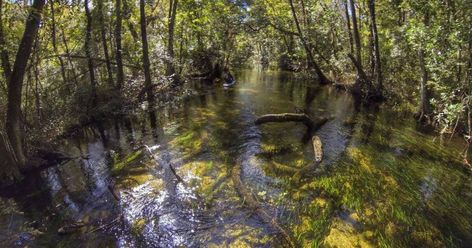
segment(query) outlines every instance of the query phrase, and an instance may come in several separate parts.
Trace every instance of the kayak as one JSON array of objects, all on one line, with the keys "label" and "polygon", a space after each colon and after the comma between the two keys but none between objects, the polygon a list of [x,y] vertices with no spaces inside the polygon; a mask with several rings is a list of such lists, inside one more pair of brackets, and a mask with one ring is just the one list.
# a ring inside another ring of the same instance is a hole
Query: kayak
[{"label": "kayak", "polygon": [[236,82],[236,81],[234,78],[232,81],[224,83],[223,86],[224,87],[232,87]]}]

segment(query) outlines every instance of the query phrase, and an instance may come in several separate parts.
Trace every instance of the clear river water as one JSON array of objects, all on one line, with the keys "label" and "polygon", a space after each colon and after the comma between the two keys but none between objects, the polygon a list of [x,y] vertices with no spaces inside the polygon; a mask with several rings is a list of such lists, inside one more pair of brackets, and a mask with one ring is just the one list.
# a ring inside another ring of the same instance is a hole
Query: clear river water
[{"label": "clear river water", "polygon": [[[12,191],[0,193],[0,247],[311,247],[472,247],[472,172],[459,158],[465,144],[458,138],[441,137],[421,131],[409,114],[396,113],[389,107],[356,108],[350,96],[329,87],[319,87],[311,82],[298,79],[291,73],[250,71],[236,73],[237,85],[228,89],[195,82],[195,95],[179,104],[157,112],[157,124],[152,127],[147,114],[140,108],[126,118],[103,123],[99,128],[91,127],[85,128],[63,142],[62,151],[78,158],[29,176],[25,182]],[[323,143],[323,163],[313,167],[313,145],[305,139],[306,127],[299,123],[270,123],[255,126],[254,119],[264,114],[304,111],[313,118],[330,117],[329,121],[316,133]]]}]

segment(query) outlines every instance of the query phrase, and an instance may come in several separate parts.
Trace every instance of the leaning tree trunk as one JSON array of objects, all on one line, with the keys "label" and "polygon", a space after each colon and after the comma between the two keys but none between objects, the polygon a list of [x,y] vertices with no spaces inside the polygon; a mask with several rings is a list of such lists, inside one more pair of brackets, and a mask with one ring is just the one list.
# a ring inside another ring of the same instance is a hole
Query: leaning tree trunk
[{"label": "leaning tree trunk", "polygon": [[373,75],[377,84],[377,92],[375,92],[376,96],[382,97],[383,85],[383,80],[381,68],[380,50],[379,43],[377,27],[376,21],[375,6],[375,0],[369,0],[369,10],[371,18],[371,34],[373,42],[373,46],[374,68],[374,75]]},{"label": "leaning tree trunk", "polygon": [[140,22],[141,28],[142,50],[142,56],[144,71],[145,80],[144,84],[146,90],[148,103],[151,110],[154,106],[155,101],[154,96],[152,92],[152,87],[151,72],[148,47],[146,20],[145,9],[145,0],[140,0]]},{"label": "leaning tree trunk", "polygon": [[176,12],[178,4],[178,0],[171,0],[170,2],[168,30],[168,45],[167,49],[168,57],[166,75],[168,76],[172,76],[172,80],[175,81],[175,77],[174,58],[174,34],[175,26]]},{"label": "leaning tree trunk", "polygon": [[121,89],[124,83],[124,71],[122,59],[122,26],[122,6],[121,0],[116,0],[115,5],[116,24],[115,29],[115,33],[116,53],[117,75],[116,82],[116,86],[118,90],[122,90]]},{"label": "leaning tree trunk", "polygon": [[23,132],[21,126],[21,109],[23,81],[27,65],[32,49],[34,41],[37,35],[41,19],[42,11],[45,4],[45,0],[35,0],[30,10],[30,12],[25,25],[25,29],[18,50],[8,86],[8,98],[6,122],[6,130],[14,153],[17,159],[17,166],[21,169],[26,169],[26,159],[23,146]]},{"label": "leaning tree trunk", "polygon": [[325,76],[318,64],[317,64],[315,60],[312,52],[308,45],[308,44],[305,39],[298,20],[293,2],[293,0],[289,0],[289,2],[291,9],[292,14],[300,39],[307,54],[309,60],[312,66],[313,66],[321,84],[327,84],[331,83],[329,79]]}]

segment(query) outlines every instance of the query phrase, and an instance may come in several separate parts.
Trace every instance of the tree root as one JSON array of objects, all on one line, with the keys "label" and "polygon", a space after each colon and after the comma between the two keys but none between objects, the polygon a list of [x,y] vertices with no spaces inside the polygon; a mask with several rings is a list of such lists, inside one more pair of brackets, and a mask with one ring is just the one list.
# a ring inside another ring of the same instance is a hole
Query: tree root
[{"label": "tree root", "polygon": [[283,238],[287,243],[289,247],[297,247],[295,240],[289,234],[277,221],[277,220],[268,214],[259,203],[257,199],[247,187],[243,183],[241,179],[241,165],[237,164],[232,168],[232,177],[233,183],[238,192],[238,193],[243,200],[245,205],[254,210],[259,217],[267,224],[269,225],[275,230],[282,235]]}]

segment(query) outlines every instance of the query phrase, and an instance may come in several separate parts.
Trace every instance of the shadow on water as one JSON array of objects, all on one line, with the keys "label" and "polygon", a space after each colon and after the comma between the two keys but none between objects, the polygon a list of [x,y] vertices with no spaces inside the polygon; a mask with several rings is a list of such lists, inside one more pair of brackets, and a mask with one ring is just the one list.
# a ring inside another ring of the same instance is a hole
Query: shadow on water
[{"label": "shadow on water", "polygon": [[[328,87],[320,88],[289,73],[242,71],[236,74],[238,84],[232,89],[199,85],[196,96],[184,100],[179,108],[162,109],[157,113],[138,110],[132,114],[100,123],[63,142],[62,151],[78,158],[30,176],[12,191],[0,192],[0,247],[44,247],[53,244],[57,247],[212,247],[261,247],[284,246],[279,230],[259,215],[245,200],[234,177],[234,168],[239,168],[240,180],[263,210],[295,240],[299,246],[368,247],[386,246],[393,247],[468,247],[472,241],[472,208],[469,203],[472,199],[472,176],[457,159],[461,149],[459,142],[455,140],[443,146],[435,143],[433,135],[418,132],[414,122],[391,111],[386,107],[358,108],[350,96]],[[317,133],[323,142],[324,158],[322,173],[315,176],[304,175],[303,181],[293,175],[313,162],[313,151],[310,142],[301,142],[307,129],[298,123],[281,123],[256,126],[253,121],[261,114],[302,111],[313,117],[333,117]],[[60,228],[68,234],[57,233]]]}]

